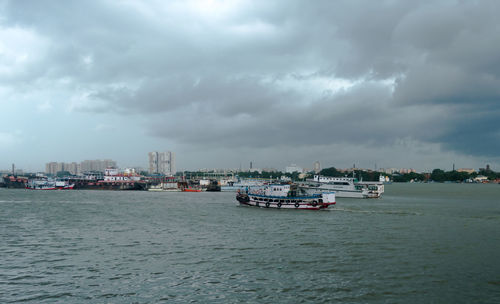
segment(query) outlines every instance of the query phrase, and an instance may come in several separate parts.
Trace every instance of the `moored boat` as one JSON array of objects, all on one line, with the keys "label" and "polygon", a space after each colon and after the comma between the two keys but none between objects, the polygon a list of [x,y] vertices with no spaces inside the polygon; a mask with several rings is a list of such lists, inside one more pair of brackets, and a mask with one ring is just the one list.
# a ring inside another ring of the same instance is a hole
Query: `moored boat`
[{"label": "moored boat", "polygon": [[28,183],[28,178],[26,177],[20,177],[12,175],[8,175],[3,177],[4,187],[9,188],[26,188],[26,184]]},{"label": "moored boat", "polygon": [[248,188],[248,191],[238,191],[236,198],[239,203],[243,205],[265,208],[289,209],[316,210],[325,209],[336,203],[335,198],[335,192],[326,192],[318,194],[306,194],[295,184],[272,184],[264,186]]},{"label": "moored boat", "polygon": [[316,175],[312,180],[308,180],[301,185],[301,187],[311,194],[316,194],[328,191],[335,191],[337,197],[358,198],[377,198],[381,196],[384,191],[384,186],[382,182],[358,182],[357,179],[350,177],[328,177]]},{"label": "moored boat", "polygon": [[221,187],[218,182],[217,180],[211,180],[209,184],[207,186],[205,191],[210,192],[219,192],[221,191]]},{"label": "moored boat", "polygon": [[185,188],[181,191],[186,192],[200,192],[204,191],[201,189],[189,188]]},{"label": "moored boat", "polygon": [[35,190],[71,190],[73,189],[75,185],[71,183],[70,185],[68,181],[64,181],[45,179],[29,179],[26,185],[26,189]]},{"label": "moored boat", "polygon": [[162,181],[162,183],[155,185],[153,185],[149,186],[147,190],[149,191],[164,192],[179,192],[182,190],[178,187],[178,183],[176,182],[169,182],[163,183]]}]

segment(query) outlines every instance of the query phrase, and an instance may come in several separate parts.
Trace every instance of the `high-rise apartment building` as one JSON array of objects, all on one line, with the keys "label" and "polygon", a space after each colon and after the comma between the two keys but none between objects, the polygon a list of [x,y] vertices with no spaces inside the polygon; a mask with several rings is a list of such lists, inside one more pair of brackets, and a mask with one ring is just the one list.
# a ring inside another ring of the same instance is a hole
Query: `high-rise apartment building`
[{"label": "high-rise apartment building", "polygon": [[70,163],[56,162],[48,162],[50,163],[46,163],[45,173],[55,175],[59,172],[67,171],[68,172],[73,175],[76,175],[80,173],[80,165],[75,162]]},{"label": "high-rise apartment building", "polygon": [[154,151],[148,153],[149,159],[149,174],[156,174],[173,175],[176,173],[175,164],[175,154],[169,151],[165,152],[158,152]]},{"label": "high-rise apartment building", "polygon": [[57,172],[57,162],[48,162],[50,163],[46,163],[45,173],[49,174],[53,174],[54,176]]},{"label": "high-rise apartment building", "polygon": [[321,165],[319,161],[315,161],[317,162],[314,162],[313,167],[314,172],[317,174],[321,171]]},{"label": "high-rise apartment building", "polygon": [[95,171],[100,172],[104,172],[106,168],[111,168],[109,167],[116,168],[118,164],[114,161],[110,159],[106,159],[104,160],[86,160],[82,161],[80,165],[81,167],[81,172],[90,172]]}]

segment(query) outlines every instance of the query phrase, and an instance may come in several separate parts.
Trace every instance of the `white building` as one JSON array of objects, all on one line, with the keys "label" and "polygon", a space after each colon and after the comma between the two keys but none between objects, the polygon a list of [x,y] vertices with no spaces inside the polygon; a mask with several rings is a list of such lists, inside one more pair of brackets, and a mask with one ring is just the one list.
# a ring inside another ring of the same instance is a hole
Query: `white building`
[{"label": "white building", "polygon": [[156,174],[173,175],[176,173],[175,164],[175,155],[172,151],[162,152],[158,152],[154,151],[148,153],[149,159],[149,174]]},{"label": "white building", "polygon": [[291,165],[286,167],[285,170],[286,173],[292,173],[297,172],[302,173],[303,169],[300,167],[299,167],[295,164],[291,164]]}]

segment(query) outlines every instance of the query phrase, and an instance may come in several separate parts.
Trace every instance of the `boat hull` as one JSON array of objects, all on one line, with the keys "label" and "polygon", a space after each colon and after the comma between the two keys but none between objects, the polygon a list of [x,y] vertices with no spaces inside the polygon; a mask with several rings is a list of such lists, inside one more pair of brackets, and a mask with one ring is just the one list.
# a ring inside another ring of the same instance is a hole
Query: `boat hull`
[{"label": "boat hull", "polygon": [[146,183],[136,182],[113,182],[103,181],[101,180],[97,181],[75,180],[75,189],[82,190],[146,190]]},{"label": "boat hull", "polygon": [[236,197],[237,201],[242,205],[251,206],[261,208],[285,209],[308,210],[319,210],[326,209],[330,206],[336,204],[336,202],[321,202],[316,198],[298,198],[270,197],[254,195],[248,195],[243,193],[239,193]]},{"label": "boat hull", "polygon": [[202,192],[202,190],[200,189],[194,189],[186,188],[181,191],[186,192]]},{"label": "boat hull", "polygon": [[54,186],[56,187],[50,186],[27,186],[26,189],[33,190],[73,190],[74,188],[74,183],[73,185],[63,186]]},{"label": "boat hull", "polygon": [[148,191],[155,192],[181,192],[181,190],[176,188],[174,189],[161,189],[155,188],[152,188],[148,189]]}]

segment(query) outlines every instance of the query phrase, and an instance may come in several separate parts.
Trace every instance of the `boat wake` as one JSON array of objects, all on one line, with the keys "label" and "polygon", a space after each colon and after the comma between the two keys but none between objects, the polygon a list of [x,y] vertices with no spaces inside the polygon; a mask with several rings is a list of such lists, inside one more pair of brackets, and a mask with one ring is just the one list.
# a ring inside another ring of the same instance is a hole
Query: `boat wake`
[{"label": "boat wake", "polygon": [[353,213],[357,213],[376,214],[388,214],[405,216],[409,215],[420,216],[424,214],[417,212],[406,211],[386,210],[365,210],[353,209],[338,207],[331,209],[333,211],[337,211]]}]

